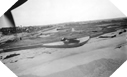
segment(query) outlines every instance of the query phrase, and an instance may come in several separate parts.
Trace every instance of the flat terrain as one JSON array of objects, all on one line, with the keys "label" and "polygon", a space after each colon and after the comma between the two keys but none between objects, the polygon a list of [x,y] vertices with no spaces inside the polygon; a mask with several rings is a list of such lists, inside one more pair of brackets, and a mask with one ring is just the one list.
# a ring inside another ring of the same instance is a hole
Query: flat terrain
[{"label": "flat terrain", "polygon": [[[0,45],[0,48],[6,50],[3,52],[7,51],[11,51],[12,48],[12,51],[14,51],[16,47],[18,50],[18,47],[20,51],[22,49],[26,49],[33,48],[42,47],[41,45],[44,43],[54,42],[57,41],[62,40],[60,39],[64,37],[69,38],[78,38],[88,36],[92,37],[91,38],[99,36],[103,34],[109,33],[112,32],[126,28],[127,28],[127,18],[117,18],[119,19],[115,19],[99,20],[95,21],[79,22],[74,22],[58,24],[53,25],[53,27],[49,27],[49,30],[48,28],[43,30],[39,29],[38,31],[32,32],[31,30],[31,33],[21,32],[23,33],[17,33],[17,35],[16,39],[19,38],[23,40],[19,40],[15,42],[11,42]],[[13,39],[15,38],[14,35],[11,35],[7,36],[1,37],[1,39],[10,40],[8,39]],[[6,49],[10,49],[11,50],[8,50]]]},{"label": "flat terrain", "polygon": [[[0,56],[1,59],[3,63],[7,65],[14,73],[20,77],[108,77],[127,59],[127,44],[126,40],[127,28],[126,18],[121,18],[123,19],[104,20],[96,21],[83,22],[69,23],[59,24],[52,29],[47,31],[41,31],[41,30],[36,32],[30,33],[29,37],[22,37],[22,40],[16,41],[18,42],[13,42],[1,45],[1,49],[5,49],[5,51],[1,51]],[[82,46],[75,48],[49,48],[41,47],[42,43],[46,43],[58,41],[63,37],[72,38],[77,38],[84,37],[86,36],[90,36],[91,38],[88,42]],[[6,49],[12,49],[11,51],[7,50],[7,52]]]}]

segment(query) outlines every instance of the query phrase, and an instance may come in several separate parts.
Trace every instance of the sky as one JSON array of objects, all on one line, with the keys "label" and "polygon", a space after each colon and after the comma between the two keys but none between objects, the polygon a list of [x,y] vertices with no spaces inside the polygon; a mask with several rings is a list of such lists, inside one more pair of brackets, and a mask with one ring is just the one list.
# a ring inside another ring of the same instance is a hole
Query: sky
[{"label": "sky", "polygon": [[20,25],[24,26],[41,25],[45,25],[61,23],[68,22],[86,21],[92,20],[105,19],[114,18],[125,17],[125,15],[116,7],[108,0],[28,0],[28,1],[19,7],[13,10],[12,11],[13,16],[16,24],[16,26],[20,26]]}]

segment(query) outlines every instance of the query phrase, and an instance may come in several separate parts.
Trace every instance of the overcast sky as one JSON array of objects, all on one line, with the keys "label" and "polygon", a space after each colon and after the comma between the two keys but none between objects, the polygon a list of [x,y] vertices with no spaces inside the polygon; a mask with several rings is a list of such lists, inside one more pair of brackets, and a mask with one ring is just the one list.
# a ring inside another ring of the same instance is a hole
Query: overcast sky
[{"label": "overcast sky", "polygon": [[28,0],[28,1],[19,7],[13,10],[12,13],[13,14],[16,25],[17,26],[21,25],[25,26],[34,25],[44,25],[60,23],[66,22],[79,21],[84,21],[100,19],[115,18],[121,17],[125,17],[125,15],[116,7],[108,0]]}]

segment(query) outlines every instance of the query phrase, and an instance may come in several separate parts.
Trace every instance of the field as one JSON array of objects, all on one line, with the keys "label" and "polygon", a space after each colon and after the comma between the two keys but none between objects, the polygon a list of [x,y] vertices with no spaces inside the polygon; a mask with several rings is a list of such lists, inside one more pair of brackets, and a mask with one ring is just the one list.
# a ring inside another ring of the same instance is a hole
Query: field
[{"label": "field", "polygon": [[[118,18],[114,19],[106,19],[102,20],[90,21],[73,22],[54,24],[50,26],[53,26],[45,29],[41,29],[34,31],[17,33],[16,37],[15,34],[2,36],[0,40],[3,38],[8,40],[1,43],[0,48],[1,49],[0,54],[1,61],[9,67],[14,73],[20,77],[84,77],[82,76],[89,77],[107,77],[111,75],[127,58],[127,54],[126,49],[127,45],[126,41],[127,25],[127,18]],[[90,39],[87,43],[82,46],[74,48],[47,48],[42,46],[42,44],[60,41],[62,37],[71,38],[76,38],[85,37],[90,35]],[[5,42],[12,39],[15,40],[16,38],[16,41]]]}]

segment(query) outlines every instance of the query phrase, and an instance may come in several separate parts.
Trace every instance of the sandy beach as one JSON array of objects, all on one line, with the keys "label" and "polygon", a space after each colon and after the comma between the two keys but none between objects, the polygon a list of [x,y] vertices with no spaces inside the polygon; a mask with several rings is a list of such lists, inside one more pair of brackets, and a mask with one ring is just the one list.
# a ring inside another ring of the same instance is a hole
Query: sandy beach
[{"label": "sandy beach", "polygon": [[[59,77],[59,73],[61,73],[65,71],[71,70],[74,68],[78,68],[74,70],[78,72],[79,68],[77,67],[85,65],[83,66],[88,70],[92,69],[90,68],[86,68],[89,67],[89,63],[93,62],[92,64],[96,63],[100,62],[101,65],[101,60],[103,61],[107,64],[109,62],[105,62],[110,60],[114,62],[114,64],[112,64],[112,69],[116,68],[116,69],[127,59],[126,55],[127,57],[126,46],[127,48],[126,39],[126,33],[119,35],[117,30],[116,32],[114,32],[106,34],[105,35],[111,36],[116,33],[117,37],[113,38],[98,38],[100,37],[91,38],[88,43],[82,46],[75,48],[66,48],[62,49],[58,48],[39,48],[33,49],[21,50],[17,52],[10,52],[3,54],[5,55],[15,53],[21,55],[8,59],[7,59],[4,61],[9,68],[17,75],[20,77]],[[114,72],[116,70],[108,70],[108,69],[103,72],[104,73],[106,73],[106,74],[107,76]],[[100,71],[98,67],[95,69],[92,70],[98,70],[99,73]],[[84,75],[80,68],[80,73],[82,76],[82,74]],[[67,77],[65,74],[60,74],[66,76],[60,76],[63,77]],[[67,76],[70,77],[74,77],[73,73],[72,76],[71,75]],[[90,67],[94,67],[96,67],[96,64]],[[104,69],[109,68],[107,67],[103,67]],[[74,76],[76,77],[83,77],[81,76]],[[102,61],[102,64],[103,66],[103,62]],[[113,66],[113,65],[115,65],[117,66]],[[94,73],[91,74],[94,75]],[[108,73],[107,73],[106,72],[110,72]],[[101,70],[103,70],[102,68]]]}]

